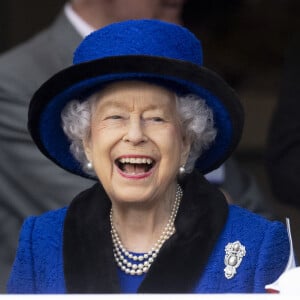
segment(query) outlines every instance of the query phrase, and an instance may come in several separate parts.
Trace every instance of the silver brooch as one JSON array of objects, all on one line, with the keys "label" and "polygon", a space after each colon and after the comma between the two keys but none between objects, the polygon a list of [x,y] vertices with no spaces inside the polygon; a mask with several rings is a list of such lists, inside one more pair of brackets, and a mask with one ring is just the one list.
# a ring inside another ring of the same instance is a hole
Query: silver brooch
[{"label": "silver brooch", "polygon": [[225,253],[224,263],[226,267],[224,268],[225,276],[228,280],[229,279],[233,278],[237,271],[236,271],[242,261],[242,259],[246,254],[245,246],[244,246],[238,241],[236,241],[232,243],[228,243],[225,248]]}]

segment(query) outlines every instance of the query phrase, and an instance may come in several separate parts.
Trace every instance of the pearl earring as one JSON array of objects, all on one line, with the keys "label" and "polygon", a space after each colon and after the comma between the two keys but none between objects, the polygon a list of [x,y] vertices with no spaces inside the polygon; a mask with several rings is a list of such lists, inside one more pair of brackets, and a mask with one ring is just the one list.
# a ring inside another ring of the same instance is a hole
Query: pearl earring
[{"label": "pearl earring", "polygon": [[89,161],[86,165],[86,166],[88,170],[92,170],[93,169],[93,165],[92,162]]},{"label": "pearl earring", "polygon": [[186,170],[185,171],[185,166],[184,165],[180,167],[179,170],[179,175],[182,176],[185,174]]}]

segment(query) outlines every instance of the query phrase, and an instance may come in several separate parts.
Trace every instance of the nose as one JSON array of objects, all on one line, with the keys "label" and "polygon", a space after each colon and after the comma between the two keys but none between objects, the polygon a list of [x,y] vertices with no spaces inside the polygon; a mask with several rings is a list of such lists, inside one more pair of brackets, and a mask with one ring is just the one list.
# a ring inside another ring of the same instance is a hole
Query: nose
[{"label": "nose", "polygon": [[128,121],[128,123],[126,133],[123,138],[123,141],[132,143],[132,144],[136,145],[140,143],[146,142],[148,140],[145,134],[143,126],[143,121],[139,118],[133,118]]}]

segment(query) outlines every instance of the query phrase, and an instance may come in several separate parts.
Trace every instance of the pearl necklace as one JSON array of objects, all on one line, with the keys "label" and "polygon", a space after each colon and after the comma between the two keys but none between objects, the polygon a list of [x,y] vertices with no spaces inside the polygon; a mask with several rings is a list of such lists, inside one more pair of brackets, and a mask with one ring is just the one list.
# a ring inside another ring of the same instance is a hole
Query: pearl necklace
[{"label": "pearl necklace", "polygon": [[113,224],[113,212],[111,208],[110,214],[111,232],[113,244],[113,248],[114,256],[116,262],[119,268],[127,274],[134,275],[141,275],[147,272],[157,255],[165,241],[175,232],[175,228],[174,223],[178,210],[183,193],[181,187],[177,184],[176,194],[175,199],[168,223],[166,225],[160,237],[150,251],[144,254],[139,255],[135,255],[131,253],[124,247],[116,230]]}]

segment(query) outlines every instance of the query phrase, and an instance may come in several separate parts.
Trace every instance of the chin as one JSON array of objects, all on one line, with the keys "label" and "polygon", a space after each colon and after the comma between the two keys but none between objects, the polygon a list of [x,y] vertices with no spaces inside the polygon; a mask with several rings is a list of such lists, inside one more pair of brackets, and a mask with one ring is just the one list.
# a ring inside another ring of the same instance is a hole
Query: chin
[{"label": "chin", "polygon": [[128,187],[124,187],[119,191],[115,191],[113,198],[114,199],[119,203],[129,203],[127,204],[134,203],[144,203],[148,202],[152,198],[154,193],[155,193],[156,188],[148,189],[144,186],[126,186]]}]

